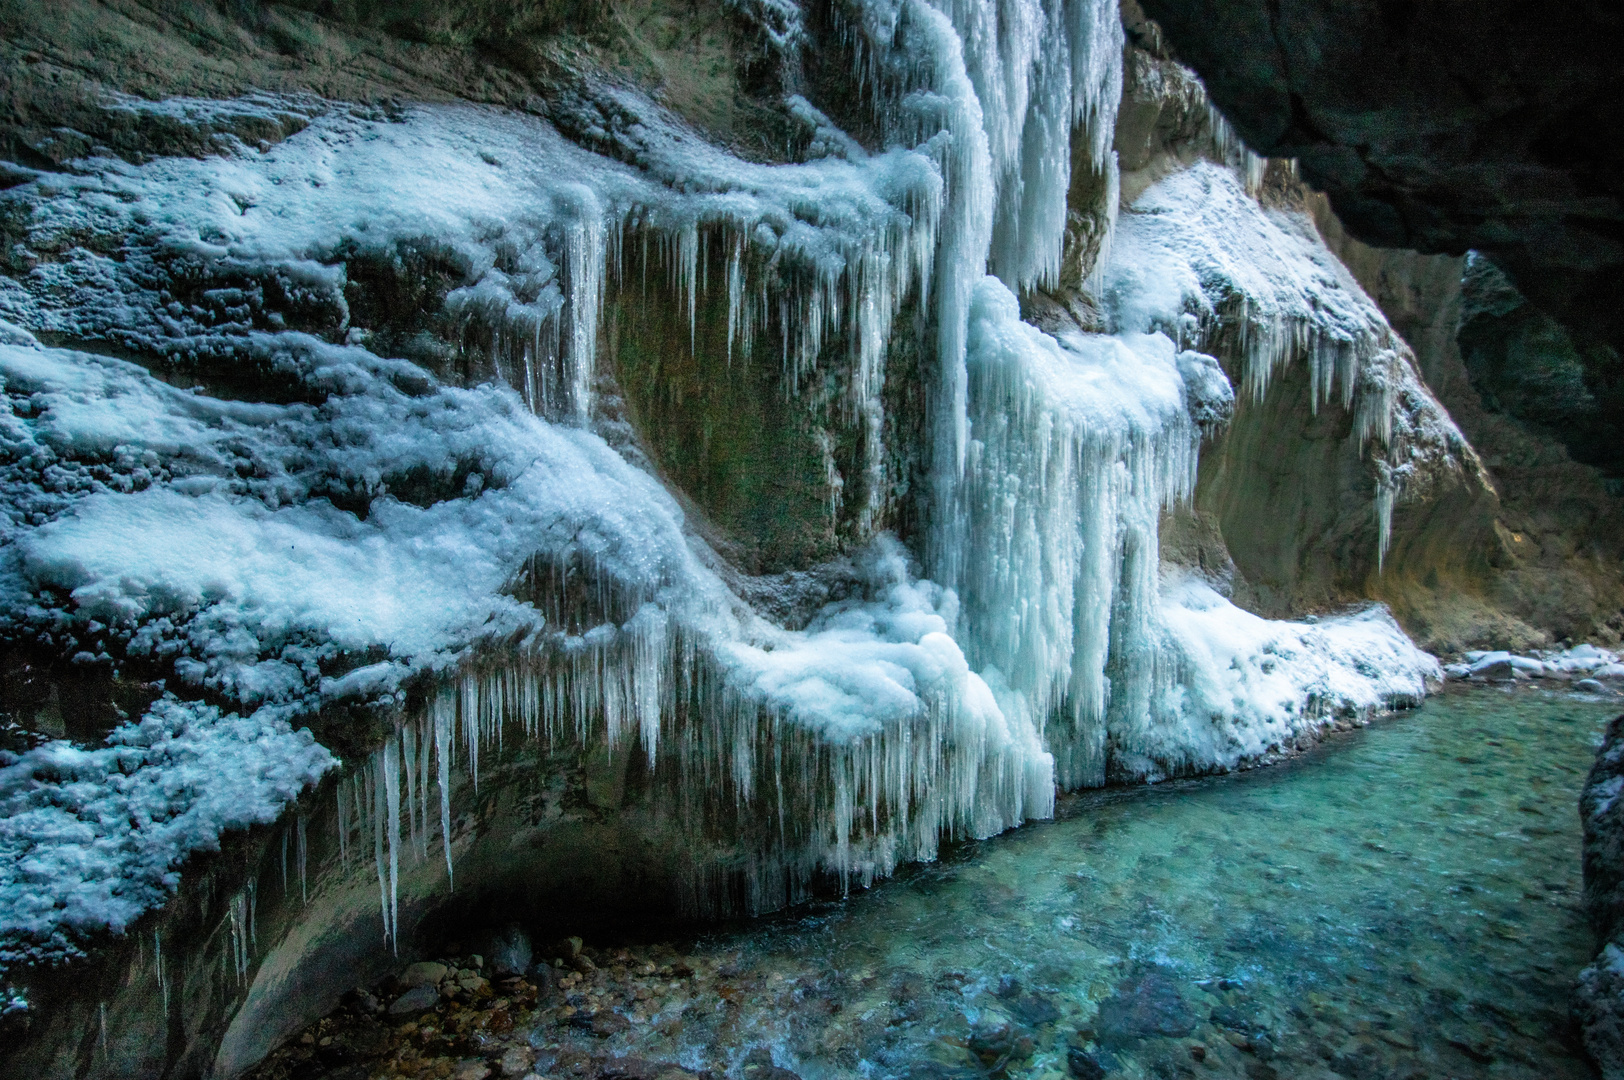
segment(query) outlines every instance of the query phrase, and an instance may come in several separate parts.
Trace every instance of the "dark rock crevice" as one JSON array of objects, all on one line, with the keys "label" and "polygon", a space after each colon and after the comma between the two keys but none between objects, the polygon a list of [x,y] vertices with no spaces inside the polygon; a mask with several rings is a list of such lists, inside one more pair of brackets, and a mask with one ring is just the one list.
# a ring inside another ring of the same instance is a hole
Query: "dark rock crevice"
[{"label": "dark rock crevice", "polygon": [[[1624,333],[1624,60],[1624,9],[1608,3],[1581,3],[1559,9],[1517,4],[1335,2],[1320,0],[1143,0],[1179,58],[1200,74],[1214,100],[1253,149],[1270,157],[1296,158],[1308,183],[1325,192],[1350,233],[1368,244],[1458,255],[1470,249],[1488,252],[1528,299],[1567,327],[1582,354],[1593,394],[1616,399],[1618,355]],[[1609,450],[1595,463],[1616,477],[1624,468],[1621,409],[1608,404]]]}]

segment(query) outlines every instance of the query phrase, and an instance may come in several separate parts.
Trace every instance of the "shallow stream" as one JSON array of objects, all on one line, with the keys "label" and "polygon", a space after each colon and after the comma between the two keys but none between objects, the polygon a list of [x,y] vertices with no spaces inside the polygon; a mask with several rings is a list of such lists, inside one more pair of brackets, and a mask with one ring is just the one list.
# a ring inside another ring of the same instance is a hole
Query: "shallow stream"
[{"label": "shallow stream", "polygon": [[410,1022],[387,1002],[402,991],[394,981],[322,1023],[259,1070],[263,1078],[326,1076],[319,1062],[347,1062],[345,1077],[522,1075],[676,1080],[673,1066],[746,1080],[809,1080],[1209,1077],[1302,1080],[1439,1080],[1450,1077],[1593,1077],[1566,1016],[1571,982],[1594,948],[1580,904],[1579,791],[1614,703],[1525,687],[1450,689],[1416,710],[1339,737],[1288,763],[1231,776],[1097,792],[1063,800],[1058,819],[968,846],[860,895],[673,943],[590,946],[576,964],[489,986],[474,978]]},{"label": "shallow stream", "polygon": [[648,1055],[666,1057],[680,1042],[685,1065],[723,1067],[752,1044],[770,1043],[777,1063],[807,1076],[869,1075],[1080,1074],[1322,1077],[1591,1076],[1565,1022],[1569,986],[1594,949],[1580,906],[1578,795],[1601,730],[1617,706],[1530,690],[1460,689],[1329,744],[1291,763],[1234,776],[1085,795],[1063,803],[1060,819],[974,846],[851,901],[697,943],[696,957],[724,959],[723,977],[736,972],[737,1001],[686,1013],[680,1032],[637,1041]]}]

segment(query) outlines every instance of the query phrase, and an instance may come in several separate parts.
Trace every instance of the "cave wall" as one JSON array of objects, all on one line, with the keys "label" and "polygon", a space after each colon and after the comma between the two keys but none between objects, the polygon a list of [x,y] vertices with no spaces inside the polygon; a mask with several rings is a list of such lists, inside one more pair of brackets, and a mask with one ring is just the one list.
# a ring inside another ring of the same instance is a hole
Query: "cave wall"
[{"label": "cave wall", "polygon": [[1619,349],[1624,345],[1624,178],[1624,11],[1600,0],[1554,8],[1506,1],[1487,4],[1320,0],[1144,0],[1144,10],[1158,22],[1176,55],[1199,74],[1218,105],[1256,152],[1299,162],[1303,177],[1326,196],[1351,234],[1368,245],[1458,256],[1470,249],[1488,253],[1529,299],[1567,329],[1584,364],[1584,382],[1606,410],[1607,437],[1569,451],[1615,478],[1622,473]]}]

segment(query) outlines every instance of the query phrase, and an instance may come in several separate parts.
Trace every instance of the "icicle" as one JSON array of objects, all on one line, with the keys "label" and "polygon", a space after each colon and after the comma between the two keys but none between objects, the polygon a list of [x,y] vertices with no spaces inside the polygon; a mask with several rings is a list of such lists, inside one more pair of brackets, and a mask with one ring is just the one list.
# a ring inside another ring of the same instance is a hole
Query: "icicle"
[{"label": "icicle", "polygon": [[430,770],[432,751],[427,721],[419,721],[417,727],[419,770],[417,786],[419,794],[419,819],[414,829],[417,840],[418,849],[417,856],[419,860],[427,860]]},{"label": "icicle", "polygon": [[450,756],[454,716],[448,695],[440,694],[435,697],[433,712],[437,777],[440,794],[440,810],[442,842],[448,877],[448,888],[452,887],[453,876],[451,837],[450,784]]},{"label": "icicle", "polygon": [[348,843],[350,828],[348,817],[348,804],[345,794],[345,787],[346,781],[341,779],[335,786],[336,819],[341,861],[341,865],[347,868],[348,864]]},{"label": "icicle", "polygon": [[400,729],[401,761],[405,794],[406,833],[410,852],[417,857],[420,838],[418,829],[417,798],[417,733],[416,724],[408,722]]},{"label": "icicle", "polygon": [[386,925],[391,944],[398,953],[398,897],[399,857],[401,842],[400,817],[400,744],[398,735],[386,743],[381,759],[382,767],[380,778],[385,797],[385,812],[387,816],[388,876],[387,916]]},{"label": "icicle", "polygon": [[603,211],[595,192],[583,185],[573,185],[568,194],[567,221],[564,228],[564,250],[567,274],[566,311],[569,339],[566,358],[570,399],[569,406],[578,422],[584,423],[590,418],[596,369],[598,335],[604,294],[606,249]]},{"label": "icicle", "polygon": [[308,819],[307,815],[299,814],[296,824],[297,832],[297,861],[298,871],[301,888],[301,901],[303,905],[308,905],[307,869],[308,847],[307,833]]},{"label": "icicle", "polygon": [[1233,166],[1239,171],[1248,194],[1255,196],[1261,192],[1267,160],[1251,151],[1234,131],[1227,119],[1209,101],[1207,105],[1209,122],[1213,135],[1214,154],[1220,162]]},{"label": "icicle", "polygon": [[228,958],[227,971],[234,971],[239,984],[245,983],[251,962],[256,933],[254,928],[255,914],[253,910],[256,887],[251,882],[243,891],[234,895],[228,903],[227,918],[231,947]]},{"label": "icicle", "polygon": [[1391,541],[1392,523],[1396,494],[1395,487],[1384,471],[1378,478],[1376,487],[1375,506],[1378,530],[1378,575],[1384,570],[1385,560]]},{"label": "icicle", "polygon": [[154,929],[154,951],[156,976],[161,995],[163,1007],[163,1014],[167,1022],[169,1014],[169,986],[162,954],[161,935],[159,931]]},{"label": "icicle", "polygon": [[[385,783],[380,782],[381,778],[374,779],[371,769],[367,772],[372,797],[370,801],[370,830],[372,837],[374,862],[379,888],[381,916],[384,943],[393,946],[393,923],[391,917],[389,879],[386,864],[384,833],[385,805]],[[375,756],[377,774],[381,774],[385,767],[383,754]]]}]

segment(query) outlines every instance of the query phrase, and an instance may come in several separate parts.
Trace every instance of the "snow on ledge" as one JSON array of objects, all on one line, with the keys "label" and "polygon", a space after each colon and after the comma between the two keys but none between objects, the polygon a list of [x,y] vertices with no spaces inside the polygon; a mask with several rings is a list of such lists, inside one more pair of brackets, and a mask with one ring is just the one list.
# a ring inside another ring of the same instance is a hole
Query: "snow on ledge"
[{"label": "snow on ledge", "polygon": [[[217,850],[224,831],[273,822],[290,802],[337,763],[306,729],[293,731],[281,710],[268,707],[246,717],[165,696],[140,720],[115,729],[101,748],[85,749],[59,739],[20,754],[0,753],[0,970],[22,963],[82,955],[87,934],[121,933],[144,912],[165,902],[178,884],[180,862],[195,852]],[[0,1001],[0,1014],[21,1006],[22,1001],[9,991]]]},{"label": "snow on ledge", "polygon": [[1237,607],[1197,576],[1174,571],[1163,575],[1160,609],[1162,660],[1153,696],[1153,722],[1114,733],[1122,766],[1152,780],[1188,772],[1230,769],[1310,737],[1339,720],[1362,722],[1384,710],[1418,705],[1443,675],[1437,659],[1412,644],[1384,604],[1373,604],[1355,612],[1308,621],[1267,620]]}]

